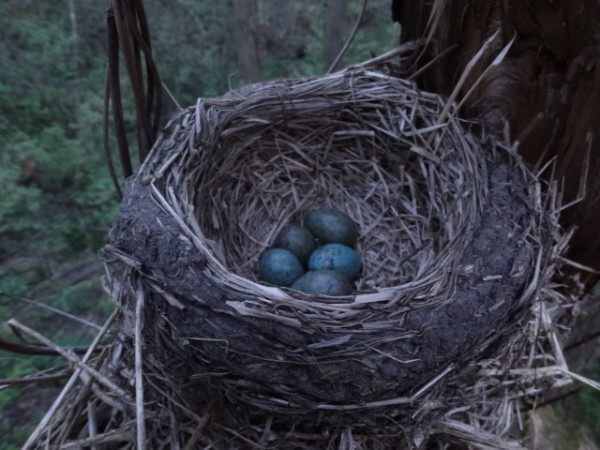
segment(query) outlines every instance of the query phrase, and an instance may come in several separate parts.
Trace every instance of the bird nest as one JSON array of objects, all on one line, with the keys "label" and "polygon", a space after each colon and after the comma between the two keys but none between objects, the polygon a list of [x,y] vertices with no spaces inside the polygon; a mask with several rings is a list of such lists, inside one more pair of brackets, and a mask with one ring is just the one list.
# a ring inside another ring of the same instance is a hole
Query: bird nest
[{"label": "bird nest", "polygon": [[[505,436],[518,411],[517,400],[569,382],[548,308],[564,301],[549,285],[559,247],[554,196],[541,194],[540,185],[507,144],[486,136],[476,124],[462,122],[442,97],[422,91],[374,66],[364,65],[319,78],[278,81],[249,86],[214,99],[204,99],[174,116],[129,186],[108,246],[103,251],[107,269],[106,286],[119,307],[112,345],[98,360],[85,393],[86,407],[74,415],[94,410],[94,428],[88,417],[61,434],[63,441],[105,443],[143,441],[150,448],[269,448],[292,449],[420,448],[437,442],[443,447],[455,442],[519,449]],[[285,223],[302,221],[308,210],[332,206],[348,214],[360,227],[357,249],[363,258],[363,272],[352,295],[336,297],[313,295],[260,283],[257,274],[258,259]]]}]

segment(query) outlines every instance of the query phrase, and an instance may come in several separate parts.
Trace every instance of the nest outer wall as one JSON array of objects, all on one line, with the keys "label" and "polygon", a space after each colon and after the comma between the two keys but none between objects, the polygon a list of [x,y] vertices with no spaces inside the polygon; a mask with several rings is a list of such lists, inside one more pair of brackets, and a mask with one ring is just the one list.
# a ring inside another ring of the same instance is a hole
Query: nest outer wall
[{"label": "nest outer wall", "polygon": [[[129,184],[106,254],[115,271],[128,272],[145,298],[144,355],[166,367],[178,398],[199,415],[213,404],[225,426],[254,433],[250,424],[273,419],[271,427],[319,434],[322,430],[369,429],[373,435],[392,429],[412,437],[410,427],[426,427],[451,410],[461,388],[477,383],[477,362],[505,355],[512,336],[522,331],[539,288],[539,261],[547,262],[553,245],[554,217],[541,207],[535,179],[515,156],[497,148],[493,139],[471,133],[452,113],[439,124],[445,102],[435,95],[420,92],[410,83],[363,67],[320,78],[256,84],[216,99],[200,100],[196,106],[182,111],[170,121],[146,162]],[[365,261],[365,274],[349,297],[307,296],[297,292],[263,285],[256,280],[256,261],[281,226],[290,221],[301,221],[306,211],[319,206],[339,207],[360,224],[359,250]],[[134,301],[121,300],[125,309],[134,309]]]}]

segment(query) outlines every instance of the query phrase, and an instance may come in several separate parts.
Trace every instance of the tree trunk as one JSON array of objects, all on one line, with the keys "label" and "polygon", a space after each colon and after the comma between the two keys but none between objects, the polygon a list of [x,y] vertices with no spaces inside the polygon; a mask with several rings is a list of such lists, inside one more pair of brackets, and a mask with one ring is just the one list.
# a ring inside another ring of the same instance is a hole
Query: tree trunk
[{"label": "tree trunk", "polygon": [[[449,95],[467,65],[488,38],[497,30],[501,30],[500,49],[516,36],[513,46],[504,61],[489,72],[466,103],[465,115],[482,118],[492,131],[503,132],[507,123],[512,139],[519,141],[519,151],[529,163],[539,168],[550,161],[555,163],[554,173],[547,169],[545,175],[558,181],[563,188],[563,205],[582,198],[582,188],[586,187],[584,199],[561,212],[563,228],[577,227],[568,255],[571,259],[600,271],[600,55],[599,37],[600,33],[600,4],[595,0],[542,2],[511,0],[500,2],[473,2],[469,0],[437,0],[431,3],[393,0],[393,17],[402,24],[402,40],[407,41],[427,35],[429,17],[433,10],[437,12],[438,22],[433,21],[435,30],[420,65],[439,57],[435,64],[421,75],[418,81],[425,89]],[[565,346],[565,354],[570,367],[580,373],[594,357],[599,355],[600,321],[596,320],[600,309],[600,297],[592,294],[577,304],[573,312],[580,315]],[[598,274],[582,271],[574,277],[584,282],[578,286],[589,292],[598,281]],[[461,92],[467,92],[491,62],[489,58],[477,65]],[[455,49],[446,55],[441,53],[454,45]]]},{"label": "tree trunk", "polygon": [[250,83],[261,81],[263,77],[261,65],[261,45],[259,25],[259,0],[233,0],[233,10],[235,22],[234,29],[235,45],[238,69],[243,82]]},{"label": "tree trunk", "polygon": [[343,47],[345,38],[347,33],[347,0],[328,0],[325,13],[323,41],[323,62],[324,66],[323,71],[326,72],[335,60],[338,54]]},{"label": "tree trunk", "polygon": [[67,4],[69,12],[69,16],[71,27],[71,31],[70,42],[73,64],[78,74],[80,68],[81,58],[80,49],[78,28],[77,21],[77,13],[74,0],[68,0]]},{"label": "tree trunk", "polygon": [[[393,0],[393,17],[402,24],[402,40],[406,41],[425,36],[433,29],[431,41],[421,64],[442,55],[434,65],[422,74],[419,81],[423,88],[448,95],[468,63],[488,37],[498,29],[501,33],[498,50],[516,36],[514,44],[503,62],[491,70],[468,100],[463,114],[483,118],[491,130],[501,132],[507,122],[513,140],[519,140],[519,151],[527,161],[539,167],[550,161],[555,161],[555,179],[564,184],[563,205],[580,199],[582,183],[588,173],[585,199],[563,212],[563,223],[566,228],[577,224],[578,230],[573,240],[569,255],[573,259],[600,271],[600,153],[598,146],[600,135],[600,48],[597,37],[600,33],[600,3],[594,0],[541,2],[530,0],[508,0],[501,2],[475,2],[468,0],[437,0],[433,2]],[[463,89],[466,93],[492,60],[479,62]],[[583,273],[589,287],[597,281],[598,276]],[[432,20],[432,29],[427,26],[432,10],[439,20]],[[456,49],[446,54],[441,53],[454,45]]]}]

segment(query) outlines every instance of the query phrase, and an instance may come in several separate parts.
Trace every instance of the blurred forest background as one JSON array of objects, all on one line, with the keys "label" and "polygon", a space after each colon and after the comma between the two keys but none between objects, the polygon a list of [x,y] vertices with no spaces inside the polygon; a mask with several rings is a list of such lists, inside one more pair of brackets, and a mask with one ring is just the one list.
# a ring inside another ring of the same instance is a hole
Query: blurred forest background
[{"label": "blurred forest background", "polygon": [[[13,317],[65,347],[89,344],[112,309],[100,286],[102,268],[96,256],[115,217],[118,203],[106,166],[102,141],[102,123],[106,52],[105,15],[108,2],[89,0],[78,1],[2,0],[0,7],[0,127],[1,142],[0,167],[0,338],[17,340],[5,321]],[[154,57],[164,84],[182,107],[196,103],[196,98],[216,96],[242,84],[276,78],[321,75],[332,65],[361,12],[362,0],[234,0],[217,2],[206,0],[145,0],[153,44]],[[0,350],[0,379],[11,379],[42,371],[57,380],[16,386],[0,385],[0,450],[18,449],[61,388],[62,360],[58,357],[17,355]],[[393,48],[399,42],[399,25],[391,23],[390,0],[369,0],[355,39],[338,67],[361,61]],[[568,403],[561,404],[557,414],[574,416],[600,438],[600,395],[583,389]],[[126,124],[133,138],[135,130],[134,106],[127,85],[123,84]],[[165,94],[163,124],[177,106]],[[597,379],[600,367],[595,368]]]},{"label": "blurred forest background", "polygon": [[[102,139],[102,123],[106,52],[105,13],[109,2],[89,0],[81,1],[4,0],[0,1],[0,135],[3,141],[0,153],[0,294],[1,338],[17,340],[5,322],[13,317],[65,347],[89,344],[113,308],[100,289],[102,268],[96,256],[115,217],[118,201],[106,167]],[[195,98],[217,96],[242,84],[273,78],[321,75],[333,62],[362,10],[362,1],[307,1],[253,0],[216,2],[207,0],[148,0],[144,2],[152,35],[155,60],[165,85],[182,107],[197,103]],[[0,386],[0,450],[18,449],[60,390],[61,378],[53,382],[12,387]],[[398,42],[399,28],[391,19],[389,0],[371,0],[362,18],[360,30],[339,67],[360,61],[392,48]],[[35,372],[62,373],[60,357],[15,355],[0,350],[0,379],[9,379]],[[128,84],[123,83],[126,124],[133,140],[135,132],[135,111]],[[178,107],[164,94],[163,124]],[[43,307],[39,304],[76,316],[80,321]]]}]

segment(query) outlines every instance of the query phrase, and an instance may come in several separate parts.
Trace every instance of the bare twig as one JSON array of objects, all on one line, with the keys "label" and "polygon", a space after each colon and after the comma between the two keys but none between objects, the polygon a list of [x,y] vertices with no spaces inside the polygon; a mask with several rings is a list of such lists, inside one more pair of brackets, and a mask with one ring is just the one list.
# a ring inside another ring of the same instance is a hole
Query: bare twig
[{"label": "bare twig", "polygon": [[99,331],[101,327],[94,323],[88,320],[53,307],[35,300],[24,298],[25,297],[16,296],[0,291],[0,296],[4,296],[9,298],[13,300],[29,304],[41,309],[45,309],[61,316],[69,319]]},{"label": "bare twig", "polygon": [[[47,431],[46,428],[50,421],[66,399],[68,393],[75,387],[80,375],[82,371],[82,368],[77,368],[57,398],[41,420],[24,445],[23,444],[22,450],[29,450],[35,445],[43,433]],[[83,364],[87,363],[98,345],[114,321],[118,314],[116,310],[107,320],[101,331],[98,334],[90,346],[87,353],[83,357],[81,361]]]},{"label": "bare twig", "polygon": [[[13,342],[1,337],[0,338],[0,349],[15,353],[33,355],[56,356],[60,354],[55,350],[46,346],[27,344],[17,342]],[[87,346],[80,346],[76,347],[69,347],[67,350],[76,354],[85,353],[89,350]],[[98,351],[102,350],[100,346],[97,350]]]},{"label": "bare twig", "polygon": [[144,403],[143,372],[142,338],[143,320],[144,294],[140,288],[136,293],[135,324],[135,376],[136,408],[136,435],[137,446],[138,450],[144,450],[146,441]]},{"label": "bare twig", "polygon": [[358,17],[344,45],[328,69],[327,68],[326,74],[333,72],[347,51],[355,37],[358,30],[363,17],[367,6],[368,0],[363,0],[362,7]]}]

